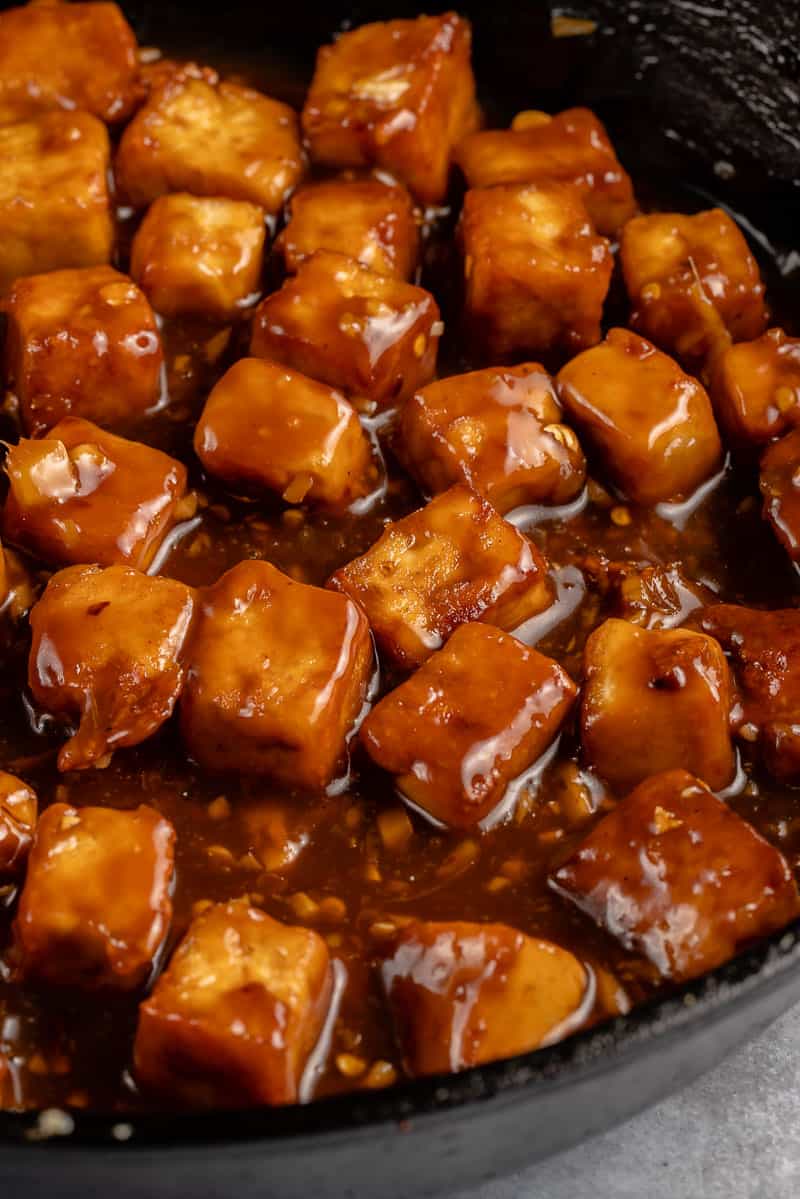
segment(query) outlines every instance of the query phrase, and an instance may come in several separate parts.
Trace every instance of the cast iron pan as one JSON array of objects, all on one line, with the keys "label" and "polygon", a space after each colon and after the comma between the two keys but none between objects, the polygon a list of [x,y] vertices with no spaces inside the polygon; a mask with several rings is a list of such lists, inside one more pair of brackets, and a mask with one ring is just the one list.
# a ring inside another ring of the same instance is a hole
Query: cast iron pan
[{"label": "cast iron pan", "polygon": [[[41,1139],[37,1115],[0,1114],[0,1179],[7,1194],[38,1192],[54,1198],[98,1195],[243,1199],[271,1195],[312,1199],[349,1196],[417,1197],[468,1187],[574,1144],[639,1110],[694,1078],[800,998],[800,921],[787,931],[675,994],[555,1047],[450,1077],[422,1080],[387,1092],[340,1097],[303,1108],[203,1115],[149,1115],[129,1125],[117,1118],[76,1112],[71,1134]],[[457,5],[474,20],[477,81],[493,120],[504,123],[517,109],[587,103],[603,116],[626,166],[698,208],[713,198],[743,218],[773,294],[800,298],[800,136],[797,125],[800,67],[795,0],[773,0],[765,10],[757,0],[604,0],[558,11],[595,19],[598,31],[587,37],[550,40],[550,8],[530,0]],[[234,0],[215,6],[144,1],[123,4],[142,41],[181,53],[211,54],[217,63],[265,54],[273,64],[286,63],[284,97],[299,106],[317,45],[345,23],[417,13],[420,9],[403,1],[312,7],[298,1],[285,7]]]}]

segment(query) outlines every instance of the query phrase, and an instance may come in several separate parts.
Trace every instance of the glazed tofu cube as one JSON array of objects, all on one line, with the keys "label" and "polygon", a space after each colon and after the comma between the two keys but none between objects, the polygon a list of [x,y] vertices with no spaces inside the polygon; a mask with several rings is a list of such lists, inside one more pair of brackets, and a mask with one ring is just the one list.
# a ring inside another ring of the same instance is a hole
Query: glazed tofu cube
[{"label": "glazed tofu cube", "polygon": [[152,993],[141,1006],[134,1048],[134,1070],[138,1083],[147,1090],[194,1107],[238,1107],[292,1103],[298,1099],[302,1072],[323,1028],[332,992],[332,970],[325,941],[312,930],[284,925],[241,899],[216,905],[194,920]]},{"label": "glazed tofu cube", "polygon": [[790,869],[783,856],[723,802],[713,795],[702,781],[680,768],[648,778],[595,826],[586,839],[550,879],[555,888],[630,949],[648,958],[664,977],[679,982],[697,977],[730,959],[749,943],[781,928],[800,913],[800,898]]},{"label": "glazed tofu cube", "polygon": [[489,500],[501,514],[528,502],[562,504],[574,498],[584,486],[586,467],[584,455],[573,431],[562,422],[562,413],[551,378],[539,364],[527,364],[513,368],[493,368],[441,379],[418,392],[402,407],[398,451],[423,488],[435,495],[457,482],[464,482]]},{"label": "glazed tofu cube", "polygon": [[732,345],[722,351],[713,365],[711,379],[711,393],[718,419],[725,434],[733,445],[741,447],[765,444],[800,424],[800,339],[788,337],[781,328],[773,328],[756,340]]},{"label": "glazed tofu cube", "polygon": [[293,581],[266,561],[241,561],[203,594],[189,654],[189,672],[180,705],[182,732],[189,752],[206,769],[265,775],[294,788],[321,789],[329,784],[346,757],[347,738],[362,707],[373,671],[373,650],[366,619],[356,605],[340,595]]},{"label": "glazed tofu cube", "polygon": [[410,279],[415,272],[418,254],[419,233],[413,201],[405,188],[388,184],[376,179],[351,181],[334,179],[304,187],[294,194],[290,202],[288,223],[276,243],[287,271],[293,274],[315,251],[324,250],[345,254],[375,272],[403,279]]},{"label": "glazed tofu cube", "polygon": [[0,14],[0,123],[15,122],[52,109],[84,110],[105,121],[118,122],[128,116],[139,96],[137,42],[120,8],[113,3],[29,3],[24,6],[10,8]]},{"label": "glazed tofu cube", "polygon": [[763,507],[764,515],[771,525],[776,536],[794,562],[800,561],[800,486],[800,429],[796,429],[768,447],[762,455],[760,466],[760,487],[764,502]]},{"label": "glazed tofu cube", "polygon": [[463,485],[456,485],[416,512],[388,525],[378,541],[363,555],[337,570],[327,585],[348,594],[365,611],[380,649],[395,665],[413,670],[440,648],[458,625],[477,620],[510,631],[552,603],[552,593],[547,564],[535,545],[496,513],[489,503]]},{"label": "glazed tofu cube", "polygon": [[233,320],[260,290],[266,232],[263,210],[258,205],[238,200],[197,197],[184,193],[158,197],[150,207],[134,238],[131,251],[131,273],[160,314],[171,317],[196,315],[223,322]]},{"label": "glazed tofu cube", "polygon": [[148,412],[160,400],[163,354],[155,317],[146,298],[132,280],[106,265],[88,268],[50,272],[17,280],[3,306],[8,318],[5,354],[8,381],[19,401],[23,425],[30,436],[40,436],[65,416],[79,416],[107,428],[126,427]]},{"label": "glazed tofu cube", "polygon": [[320,250],[274,293],[261,302],[255,314],[250,353],[287,365],[324,383],[382,406],[400,403],[434,376],[438,343],[443,327],[436,302],[430,292],[394,278],[380,275],[341,254]]},{"label": "glazed tofu cube", "polygon": [[66,113],[52,112],[29,121],[0,127],[0,158],[4,165],[0,180],[0,294],[18,277],[64,268],[92,266],[110,262],[115,238],[109,189],[110,149],[107,130],[99,120],[84,112]]},{"label": "glazed tofu cube", "polygon": [[554,739],[575,698],[577,688],[558,663],[529,648],[510,635],[483,623],[468,623],[458,627],[442,649],[432,655],[412,676],[379,702],[361,726],[361,740],[373,761],[394,775],[400,792],[438,821],[451,827],[470,828],[481,822],[501,802],[509,783],[537,760]]},{"label": "glazed tofu cube", "polygon": [[451,12],[441,15],[368,24],[340,35],[334,44],[319,49],[314,75],[302,114],[303,129],[313,161],[329,166],[381,166],[403,181],[423,204],[440,204],[446,196],[452,148],[477,125],[478,116],[471,62],[471,31],[469,22]]},{"label": "glazed tofu cube", "polygon": [[194,447],[206,470],[238,490],[275,491],[288,502],[315,504],[340,509],[366,493],[377,483],[377,467],[373,466],[370,444],[350,403],[338,392],[288,368],[264,359],[244,358],[235,363],[212,389],[195,432]]},{"label": "glazed tofu cube", "polygon": [[171,715],[184,681],[183,653],[194,610],[193,592],[185,585],[172,579],[144,575],[124,565],[102,568],[95,566],[72,566],[53,575],[29,616],[32,635],[28,681],[33,699],[44,711],[80,727],[60,750],[58,761],[59,770],[68,771],[105,763],[116,748],[137,745],[158,730]]},{"label": "glazed tofu cube", "polygon": [[613,266],[608,241],[597,236],[577,190],[567,185],[544,183],[470,190],[466,193],[459,228],[464,274],[464,319],[468,338],[488,356],[499,359],[554,351],[573,353],[599,342],[601,317]]},{"label": "glazed tofu cube", "polygon": [[52,429],[44,440],[22,440],[8,450],[5,466],[10,485],[3,514],[4,537],[45,562],[60,565],[95,563],[106,565],[121,563],[146,570],[167,533],[191,505],[186,495],[186,469],[181,463],[152,447],[114,435],[85,420],[68,416]]},{"label": "glazed tofu cube", "polygon": [[684,373],[676,362],[639,336],[625,329],[612,329],[603,343],[577,356],[562,369],[557,378],[558,393],[569,417],[602,461],[612,482],[632,501],[645,506],[679,499],[690,495],[721,466],[722,448],[709,397],[698,380]]},{"label": "glazed tofu cube", "polygon": [[720,645],[709,636],[684,629],[654,630],[638,627],[624,620],[608,619],[589,636],[584,651],[584,687],[581,714],[581,743],[586,762],[616,790],[627,791],[652,774],[684,766],[703,779],[715,791],[730,785],[737,767],[730,735],[731,686],[728,666]]},{"label": "glazed tofu cube", "polygon": [[36,793],[28,785],[14,775],[0,770],[0,879],[4,883],[15,880],[24,870],[32,843],[37,819],[38,806]]},{"label": "glazed tofu cube", "polygon": [[488,130],[475,132],[465,138],[456,149],[455,160],[463,172],[469,188],[554,181],[574,185],[580,193],[593,224],[600,233],[614,235],[635,213],[636,207],[631,180],[619,162],[604,126],[590,109],[571,108],[553,116],[540,112],[519,113],[509,130]]},{"label": "glazed tofu cube", "polygon": [[691,215],[656,213],[634,218],[623,228],[619,257],[632,306],[631,323],[639,332],[695,370],[730,343],[759,337],[766,327],[768,316],[759,268],[735,222],[723,210],[715,209]]},{"label": "glazed tofu cube", "polygon": [[444,1074],[529,1051],[560,1039],[582,1024],[588,1015],[589,975],[580,961],[571,953],[550,942],[527,936],[507,925],[460,922],[429,922],[415,920],[404,928],[394,943],[387,945],[382,966],[382,980],[406,1063],[414,1075]]},{"label": "glazed tofu cube", "polygon": [[116,161],[117,186],[133,207],[143,207],[168,192],[187,192],[199,196],[222,197],[254,203],[275,216],[305,171],[296,115],[290,107],[251,89],[223,81],[216,84],[186,71],[170,75],[153,92],[123,133]]},{"label": "glazed tofu cube", "polygon": [[48,983],[129,991],[147,983],[169,930],[171,919],[175,832],[171,823],[148,805],[126,811],[103,807],[76,808],[60,802],[48,807],[39,819],[14,928],[24,975]]}]

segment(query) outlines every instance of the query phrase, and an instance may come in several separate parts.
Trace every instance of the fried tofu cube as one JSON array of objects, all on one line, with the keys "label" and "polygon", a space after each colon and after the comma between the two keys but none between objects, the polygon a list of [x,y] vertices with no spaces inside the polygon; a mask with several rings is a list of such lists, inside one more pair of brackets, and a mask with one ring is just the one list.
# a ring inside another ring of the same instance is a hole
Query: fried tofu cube
[{"label": "fried tofu cube", "polygon": [[518,367],[487,369],[437,380],[415,394],[403,407],[400,420],[398,452],[426,491],[434,495],[461,481],[488,499],[501,514],[523,504],[543,503],[562,504],[576,497],[585,483],[586,461],[575,433],[562,423],[562,412],[551,378],[539,364],[526,364]]},{"label": "fried tofu cube", "polygon": [[104,988],[130,992],[148,982],[171,923],[175,832],[170,822],[148,805],[125,811],[102,807],[76,808],[60,802],[48,807],[39,819],[15,924],[15,932],[24,975],[45,982],[91,989]]},{"label": "fried tofu cube", "polygon": [[0,294],[4,293],[15,278],[63,268],[92,266],[110,262],[114,243],[114,228],[109,187],[110,147],[107,129],[98,119],[84,112],[65,113],[51,112],[26,122],[0,127],[0,159],[4,164],[0,179]]},{"label": "fried tofu cube", "polygon": [[675,361],[635,334],[625,329],[612,329],[604,342],[572,359],[557,376],[558,392],[564,408],[582,436],[601,458],[611,480],[631,501],[645,506],[687,497],[719,468],[722,460],[722,447],[708,394],[697,380],[683,372]]},{"label": "fried tofu cube", "polygon": [[160,314],[171,317],[196,315],[223,322],[232,321],[260,290],[266,235],[263,209],[247,201],[192,196],[184,192],[158,197],[151,205],[134,238],[131,251],[131,273]]},{"label": "fried tofu cube", "polygon": [[800,562],[800,488],[797,483],[800,478],[800,429],[796,429],[768,447],[762,455],[760,465],[760,487],[763,498],[763,512],[777,538],[794,562]]},{"label": "fried tofu cube", "polygon": [[653,774],[684,765],[716,791],[732,783],[736,770],[736,759],[730,736],[731,685],[728,666],[721,646],[711,637],[685,629],[655,630],[638,627],[625,620],[608,619],[589,636],[584,651],[584,687],[581,714],[581,741],[584,758],[614,789],[626,791]]},{"label": "fried tofu cube", "polygon": [[587,1000],[591,990],[587,970],[572,953],[548,941],[528,936],[504,924],[412,921],[386,947],[380,973],[407,1066],[414,1075],[443,1074],[527,1052],[560,1039],[582,1024],[589,1014]]},{"label": "fried tofu cube", "polygon": [[17,777],[4,771],[0,771],[0,879],[4,883],[15,880],[24,870],[32,843],[37,819],[38,803],[35,791]]},{"label": "fried tofu cube", "polygon": [[372,23],[341,34],[333,44],[319,49],[315,71],[302,114],[302,126],[313,161],[331,167],[381,166],[403,181],[423,204],[440,204],[446,196],[452,148],[477,126],[478,115],[471,61],[471,28],[469,22],[454,13]]},{"label": "fried tofu cube", "polygon": [[552,875],[551,885],[631,950],[648,958],[664,977],[679,983],[698,976],[729,960],[750,942],[780,929],[800,913],[800,899],[790,868],[782,855],[694,776],[682,769],[674,769],[645,780],[607,816],[603,817],[568,860]]},{"label": "fried tofu cube", "polygon": [[419,232],[414,205],[410,195],[404,187],[391,185],[377,179],[351,180],[333,179],[301,188],[290,200],[288,223],[276,242],[286,270],[293,274],[315,251],[324,250],[345,254],[375,272],[407,280],[413,276],[417,264],[419,244]]},{"label": "fried tofu cube", "polygon": [[126,564],[145,571],[167,533],[182,516],[186,491],[186,469],[181,463],[150,446],[109,433],[91,422],[69,416],[52,428],[43,440],[22,440],[8,450],[5,466],[10,485],[3,514],[4,536],[12,543],[48,563],[60,565],[95,563],[102,565]]},{"label": "fried tofu cube", "polygon": [[608,241],[597,236],[578,192],[567,184],[543,183],[478,189],[467,191],[458,230],[464,270],[464,321],[468,337],[488,356],[498,359],[554,351],[574,353],[601,340],[600,323],[613,265]]},{"label": "fried tofu cube", "polygon": [[238,490],[274,490],[290,503],[316,504],[340,509],[369,492],[375,481],[370,444],[351,405],[340,393],[288,368],[264,359],[247,358],[238,360],[212,389],[195,432],[194,447],[206,470]]},{"label": "fried tofu cube", "polygon": [[292,580],[266,561],[242,561],[202,594],[196,629],[190,646],[188,676],[180,703],[181,727],[188,750],[201,765],[211,770],[264,775],[293,787],[321,789],[329,784],[346,757],[348,736],[363,705],[373,670],[373,650],[367,622],[359,608],[346,597]]},{"label": "fried tofu cube", "polygon": [[456,148],[455,159],[471,189],[506,184],[522,184],[549,181],[572,184],[577,188],[595,227],[602,234],[614,234],[636,213],[636,205],[631,180],[619,162],[604,126],[594,113],[585,108],[571,108],[553,116],[542,113],[520,113],[509,130],[484,130],[471,133]]},{"label": "fried tofu cube", "polygon": [[262,301],[255,314],[250,354],[274,360],[349,394],[363,397],[379,406],[397,405],[431,380],[435,370],[438,342],[443,329],[439,309],[432,295],[424,289],[371,271],[342,254],[319,250],[277,291]]},{"label": "fried tofu cube", "polygon": [[298,1100],[303,1070],[322,1032],[333,989],[333,973],[325,941],[310,929],[284,925],[241,899],[213,906],[194,920],[150,996],[141,1004],[134,1048],[134,1071],[139,1085],[148,1090],[196,1108],[287,1104]]},{"label": "fried tofu cube", "polygon": [[116,3],[30,3],[0,12],[0,123],[19,121],[50,109],[85,110],[104,121],[117,122],[126,118],[139,98],[137,40]]},{"label": "fried tofu cube", "polygon": [[730,442],[736,447],[759,446],[781,436],[800,423],[800,339],[789,337],[781,328],[772,328],[757,340],[731,345],[722,351],[712,366],[711,393],[719,423]]},{"label": "fried tofu cube", "polygon": [[252,89],[223,81],[216,84],[185,70],[168,76],[153,92],[123,133],[116,160],[117,183],[124,196],[135,208],[144,207],[168,192],[187,192],[199,196],[221,197],[251,202],[275,216],[304,173],[305,163],[299,139],[297,116],[291,108]]},{"label": "fried tofu cube", "polygon": [[655,213],[633,218],[623,229],[619,256],[632,308],[631,323],[634,328],[688,366],[697,368],[732,342],[760,337],[766,328],[768,317],[759,269],[738,226],[723,210],[713,209],[689,216],[670,213]]},{"label": "fried tofu cube", "polygon": [[412,676],[383,698],[368,715],[360,731],[362,743],[373,761],[394,775],[399,791],[435,819],[451,827],[471,828],[483,821],[501,802],[509,784],[540,757],[554,739],[575,698],[577,688],[559,664],[488,624],[469,623],[459,626],[442,649],[432,655]]},{"label": "fried tofu cube", "polygon": [[156,405],[161,395],[162,346],[153,311],[142,291],[128,278],[107,265],[41,274],[17,280],[3,306],[8,318],[5,353],[7,378],[19,401],[23,425],[30,436],[40,436],[65,416],[74,415],[112,428],[130,425]]},{"label": "fried tofu cube", "polygon": [[124,565],[108,566],[73,566],[54,574],[29,616],[32,635],[28,680],[34,700],[44,711],[80,726],[59,752],[58,765],[61,771],[81,769],[104,762],[116,748],[137,745],[158,730],[172,713],[184,680],[183,654],[194,611],[193,592],[181,582],[161,577],[150,577]]},{"label": "fried tofu cube", "polygon": [[477,620],[509,631],[549,606],[553,598],[547,564],[535,545],[495,512],[489,503],[463,485],[456,485],[407,517],[388,525],[376,543],[364,554],[336,571],[327,585],[347,594],[365,611],[379,648],[393,664],[410,670],[422,664],[461,624]]}]

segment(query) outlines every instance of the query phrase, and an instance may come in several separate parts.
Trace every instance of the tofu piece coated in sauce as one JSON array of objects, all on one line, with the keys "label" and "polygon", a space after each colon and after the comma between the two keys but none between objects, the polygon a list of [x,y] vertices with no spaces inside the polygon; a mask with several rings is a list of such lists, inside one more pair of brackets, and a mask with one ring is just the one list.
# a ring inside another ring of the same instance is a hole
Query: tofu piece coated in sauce
[{"label": "tofu piece coated in sauce", "polygon": [[36,827],[38,804],[36,792],[19,778],[5,771],[0,771],[0,879],[4,883],[17,879],[24,871]]},{"label": "tofu piece coated in sauce", "polygon": [[800,471],[800,428],[791,431],[765,449],[760,459],[760,488],[763,499],[763,513],[778,540],[794,563],[800,562]]},{"label": "tofu piece coated in sauce", "polygon": [[755,340],[729,346],[718,357],[713,366],[710,388],[718,421],[728,440],[736,447],[760,446],[788,432],[800,423],[800,339],[789,337],[781,328],[772,328]]}]

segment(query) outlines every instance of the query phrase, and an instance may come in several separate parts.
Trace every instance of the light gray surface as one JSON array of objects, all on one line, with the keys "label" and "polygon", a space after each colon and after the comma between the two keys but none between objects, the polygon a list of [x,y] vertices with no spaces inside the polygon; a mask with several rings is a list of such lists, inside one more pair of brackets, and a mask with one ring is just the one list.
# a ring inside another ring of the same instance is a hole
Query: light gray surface
[{"label": "light gray surface", "polygon": [[452,1199],[796,1199],[800,1194],[800,1010],[797,1006],[754,1041],[690,1087],[607,1134],[511,1178],[456,1196]]}]

